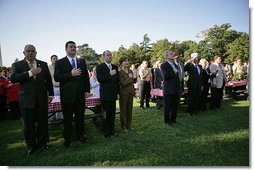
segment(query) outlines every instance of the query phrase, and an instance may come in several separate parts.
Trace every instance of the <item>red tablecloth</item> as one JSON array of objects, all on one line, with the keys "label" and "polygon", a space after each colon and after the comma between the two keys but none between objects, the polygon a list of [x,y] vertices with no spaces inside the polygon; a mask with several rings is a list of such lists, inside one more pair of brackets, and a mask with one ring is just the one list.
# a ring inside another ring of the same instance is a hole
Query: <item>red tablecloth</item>
[{"label": "red tablecloth", "polygon": [[[60,96],[54,96],[54,97],[51,103],[49,104],[48,105],[48,113],[62,111],[61,103],[60,100]],[[99,105],[101,104],[100,99],[99,97],[93,96],[91,97],[86,98],[86,101],[85,106],[87,107]]]},{"label": "red tablecloth", "polygon": [[[164,97],[163,96],[163,90],[161,89],[151,89],[151,95],[156,96]],[[184,87],[184,94],[187,94],[188,92],[188,88],[186,87]]]},{"label": "red tablecloth", "polygon": [[247,80],[241,80],[239,81],[230,81],[225,84],[225,87],[232,87],[245,86],[249,83],[248,82]]}]

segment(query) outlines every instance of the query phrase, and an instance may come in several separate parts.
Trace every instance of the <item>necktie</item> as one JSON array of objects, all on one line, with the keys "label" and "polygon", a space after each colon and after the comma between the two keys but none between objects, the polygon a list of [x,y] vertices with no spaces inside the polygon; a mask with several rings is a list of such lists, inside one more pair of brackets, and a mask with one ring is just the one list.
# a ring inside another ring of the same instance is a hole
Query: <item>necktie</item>
[{"label": "necktie", "polygon": [[181,82],[182,78],[182,72],[180,64],[179,63],[177,64],[178,72],[179,79]]},{"label": "necktie", "polygon": [[170,64],[174,71],[175,73],[177,70],[177,69],[174,63],[170,63]]},{"label": "necktie", "polygon": [[72,59],[71,61],[73,62],[71,63],[73,70],[75,67],[75,62],[73,58]]},{"label": "necktie", "polygon": [[[29,65],[30,69],[34,68],[34,62],[29,62]],[[34,74],[33,78],[36,79],[36,76]]]},{"label": "necktie", "polygon": [[196,63],[195,66],[198,72],[198,75],[200,75],[200,71],[198,65]]},{"label": "necktie", "polygon": [[108,66],[111,71],[112,67],[110,63]]},{"label": "necktie", "polygon": [[34,68],[34,62],[30,62],[29,65],[30,69]]}]

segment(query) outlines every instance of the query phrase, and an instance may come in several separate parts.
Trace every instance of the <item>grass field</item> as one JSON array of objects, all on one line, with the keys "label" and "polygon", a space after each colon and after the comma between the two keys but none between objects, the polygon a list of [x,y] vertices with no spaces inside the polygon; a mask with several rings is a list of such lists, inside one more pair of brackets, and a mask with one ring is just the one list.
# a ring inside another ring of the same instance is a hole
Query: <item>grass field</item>
[{"label": "grass field", "polygon": [[63,140],[62,134],[63,128],[62,124],[49,125],[50,143],[50,149],[47,151],[37,150],[33,156],[29,156],[25,154],[26,147],[23,136],[21,121],[16,121],[8,120],[0,122],[0,165],[11,166],[109,166],[249,166],[249,101],[224,100],[220,111],[207,111],[190,117],[185,114],[186,106],[182,105],[178,114],[178,123],[172,126],[165,125],[163,121],[163,109],[159,110],[155,108],[155,104],[151,103],[152,108],[143,110],[139,109],[139,105],[136,99],[134,105],[133,124],[135,130],[127,133],[122,133],[120,129],[119,115],[116,116],[115,128],[118,135],[109,139],[105,139],[102,133],[100,119],[95,124],[90,120],[85,120],[85,126],[87,134],[89,138],[89,143],[85,144],[78,142],[72,142],[71,146],[67,149],[62,146]]}]

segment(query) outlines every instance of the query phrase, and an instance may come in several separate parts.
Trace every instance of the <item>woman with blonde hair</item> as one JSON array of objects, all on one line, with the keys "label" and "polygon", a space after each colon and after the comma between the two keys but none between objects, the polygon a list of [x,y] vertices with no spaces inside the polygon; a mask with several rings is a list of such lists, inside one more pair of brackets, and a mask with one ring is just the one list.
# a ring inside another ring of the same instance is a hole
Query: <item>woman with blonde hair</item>
[{"label": "woman with blonde hair", "polygon": [[92,88],[92,94],[98,97],[100,97],[100,84],[97,79],[96,72],[96,67],[94,67],[92,72],[92,76],[90,78],[90,84]]}]

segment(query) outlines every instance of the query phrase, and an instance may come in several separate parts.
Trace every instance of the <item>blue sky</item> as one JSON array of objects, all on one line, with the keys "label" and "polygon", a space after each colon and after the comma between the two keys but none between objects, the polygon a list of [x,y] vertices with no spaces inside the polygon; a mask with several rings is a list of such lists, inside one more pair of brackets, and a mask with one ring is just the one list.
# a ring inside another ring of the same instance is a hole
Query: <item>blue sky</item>
[{"label": "blue sky", "polygon": [[171,41],[198,40],[195,36],[202,30],[226,23],[231,23],[232,29],[249,33],[249,4],[248,0],[106,0],[77,0],[73,1],[59,0],[45,0],[41,1],[31,0],[0,0],[0,41],[4,66],[10,66],[16,58],[23,59],[23,49],[26,44],[34,44],[37,49],[37,58],[50,63],[50,56],[55,53],[60,58],[65,56],[64,44],[69,40],[74,40],[78,46],[86,42],[99,54],[107,49],[112,50],[117,50],[121,44],[127,48],[133,43],[140,43],[144,34],[147,33],[152,42],[165,38]]}]

